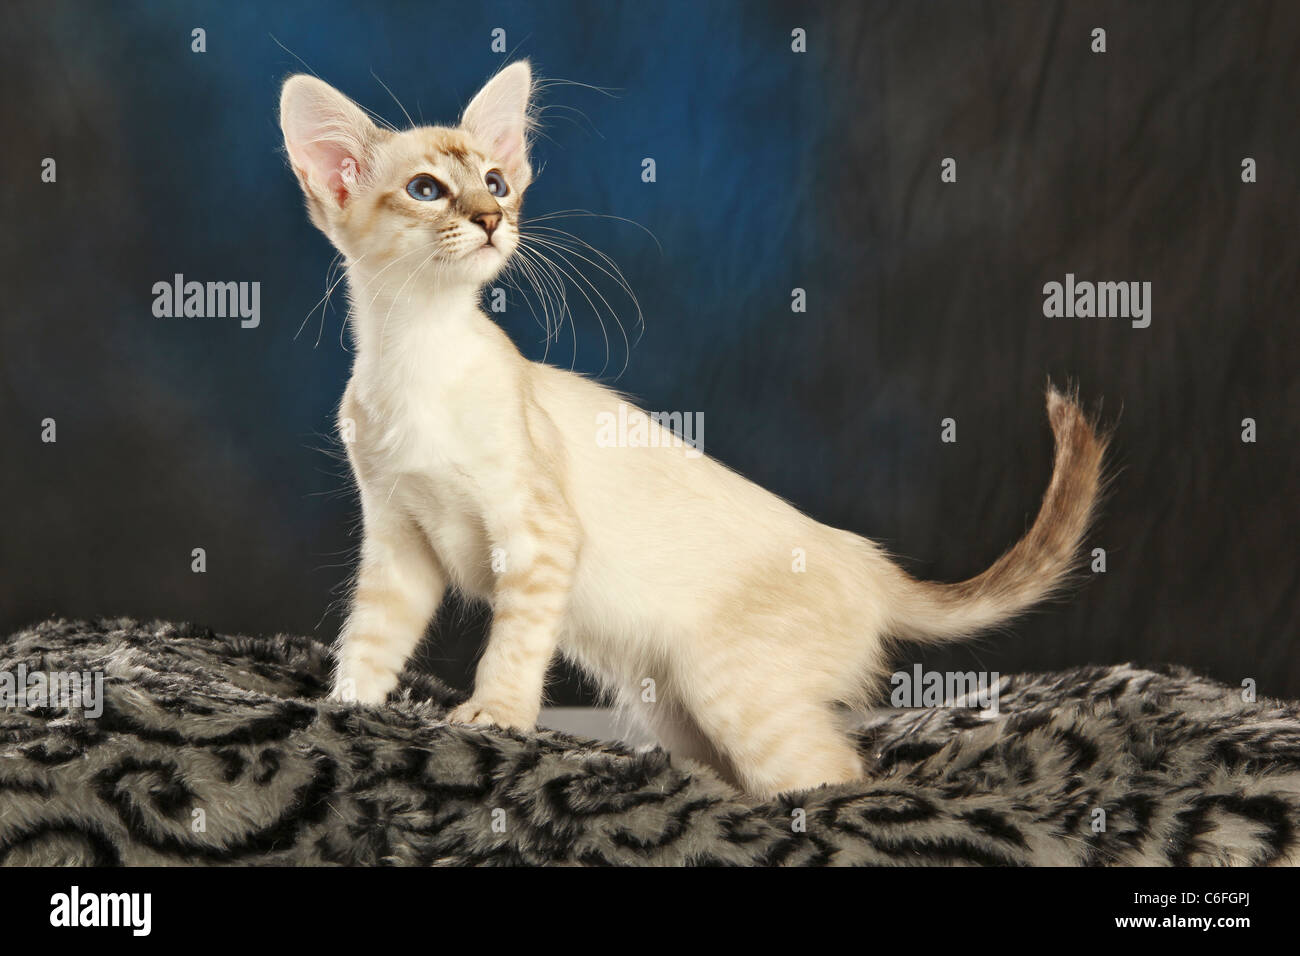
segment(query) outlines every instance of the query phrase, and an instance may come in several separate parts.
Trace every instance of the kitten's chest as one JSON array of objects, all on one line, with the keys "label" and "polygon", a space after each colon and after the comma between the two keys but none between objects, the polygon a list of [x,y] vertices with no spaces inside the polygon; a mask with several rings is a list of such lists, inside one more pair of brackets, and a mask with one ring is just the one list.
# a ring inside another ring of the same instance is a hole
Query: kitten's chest
[{"label": "kitten's chest", "polygon": [[491,587],[491,548],[484,518],[511,462],[510,446],[519,424],[516,398],[506,386],[510,377],[488,360],[473,361],[473,351],[462,350],[456,363],[433,357],[405,364],[399,375],[391,366],[379,381],[354,375],[343,409],[353,408],[359,420],[352,457],[359,482],[367,486],[368,495],[419,525],[446,570],[461,589],[486,598]]},{"label": "kitten's chest", "polygon": [[371,500],[383,509],[403,516],[422,531],[441,564],[458,588],[477,597],[490,598],[492,584],[490,571],[491,546],[484,519],[490,462],[482,447],[483,439],[471,440],[466,433],[466,423],[456,418],[455,407],[434,404],[411,409],[390,409],[384,427],[359,434],[354,462],[359,482],[364,483]]},{"label": "kitten's chest", "polygon": [[442,388],[430,381],[409,385],[402,394],[385,396],[382,402],[365,402],[355,436],[358,477],[381,488],[403,488],[406,496],[415,495],[437,510],[471,508],[475,492],[492,461],[492,438],[477,407],[484,398],[471,390]]},{"label": "kitten's chest", "polygon": [[408,473],[439,476],[445,473],[475,474],[492,463],[501,410],[510,407],[513,401],[499,355],[473,331],[451,331],[434,342],[417,335],[393,345],[386,357],[359,363],[349,388],[365,424],[357,432],[358,451],[374,469],[392,476]]}]

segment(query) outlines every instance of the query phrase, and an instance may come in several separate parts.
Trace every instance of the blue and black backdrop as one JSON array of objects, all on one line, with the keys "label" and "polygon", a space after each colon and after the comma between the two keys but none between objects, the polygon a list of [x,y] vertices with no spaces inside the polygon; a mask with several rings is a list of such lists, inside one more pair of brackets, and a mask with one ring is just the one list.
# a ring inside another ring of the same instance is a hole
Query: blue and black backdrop
[{"label": "blue and black backdrop", "polygon": [[[883,541],[918,575],[955,581],[984,569],[1028,527],[1048,480],[1052,447],[1041,398],[1046,377],[1074,381],[1117,427],[1114,489],[1088,547],[1105,549],[1105,564],[1072,596],[977,644],[913,658],[930,667],[1013,671],[1121,661],[1176,662],[1271,695],[1300,695],[1300,585],[1297,580],[1300,359],[1300,5],[1287,2],[667,2],[98,3],[41,1],[0,8],[2,254],[0,258],[0,631],[52,615],[186,618],[223,631],[336,633],[338,598],[356,546],[357,507],[328,435],[350,364],[339,289],[323,319],[319,307],[333,250],[309,224],[281,149],[275,108],[282,78],[307,67],[391,121],[449,122],[504,57],[529,57],[550,85],[529,213],[583,209],[606,216],[554,220],[617,260],[640,301],[645,330],[626,353],[612,320],[609,364],[599,318],[572,289],[573,319],[547,360],[613,380],[651,408],[704,413],[704,449],[819,519]],[[260,282],[260,321],[155,317],[153,285],[179,274],[188,280]],[[1076,280],[1150,283],[1150,320],[1044,315],[1044,284]],[[468,687],[487,612],[452,605],[421,650],[421,661],[455,684]],[[526,353],[540,358],[545,343],[524,299],[513,293],[501,321]],[[637,313],[597,271],[588,270],[629,326]],[[554,699],[580,701],[585,689],[561,670]],[[206,572],[192,571],[194,548],[205,549]]]}]

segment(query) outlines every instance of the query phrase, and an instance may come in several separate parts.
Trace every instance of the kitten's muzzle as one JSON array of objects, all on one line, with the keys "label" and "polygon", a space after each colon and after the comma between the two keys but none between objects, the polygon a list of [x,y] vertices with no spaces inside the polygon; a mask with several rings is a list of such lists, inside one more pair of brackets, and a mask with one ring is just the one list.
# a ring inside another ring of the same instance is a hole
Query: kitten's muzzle
[{"label": "kitten's muzzle", "polygon": [[470,221],[480,226],[485,231],[488,243],[490,243],[493,233],[499,225],[502,217],[500,211],[486,212],[488,211],[482,211],[472,215]]}]

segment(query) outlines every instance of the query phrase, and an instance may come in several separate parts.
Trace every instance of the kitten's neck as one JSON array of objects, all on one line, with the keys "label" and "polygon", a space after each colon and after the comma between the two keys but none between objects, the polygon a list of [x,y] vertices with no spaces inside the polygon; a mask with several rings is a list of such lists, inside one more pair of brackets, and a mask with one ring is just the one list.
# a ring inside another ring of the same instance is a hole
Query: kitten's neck
[{"label": "kitten's neck", "polygon": [[421,353],[436,347],[439,338],[445,339],[452,330],[474,322],[481,317],[480,302],[482,286],[471,283],[423,280],[418,285],[400,276],[390,279],[376,271],[370,274],[355,270],[349,273],[349,296],[352,306],[349,320],[358,361],[388,363],[412,352]]}]

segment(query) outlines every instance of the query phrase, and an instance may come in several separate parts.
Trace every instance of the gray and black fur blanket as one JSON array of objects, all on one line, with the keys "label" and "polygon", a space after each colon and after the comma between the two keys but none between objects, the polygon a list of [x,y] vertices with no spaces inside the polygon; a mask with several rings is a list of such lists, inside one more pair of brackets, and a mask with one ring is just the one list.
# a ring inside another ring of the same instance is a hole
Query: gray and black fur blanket
[{"label": "gray and black fur blanket", "polygon": [[1300,860],[1300,707],[1280,701],[1243,702],[1241,691],[1175,668],[1144,670],[1124,665],[1006,678],[996,717],[964,709],[881,710],[863,719],[857,736],[873,770],[866,781],[749,803],[707,769],[673,762],[669,754],[541,731],[523,734],[446,724],[442,716],[461,695],[423,675],[407,672],[398,695],[385,707],[361,708],[325,701],[329,648],[307,637],[231,637],[184,624],[56,620],[11,635],[0,647],[0,675],[83,672],[103,674],[102,712],[29,704],[0,709],[0,861],[9,864],[192,864],[1073,865],[1293,864]]}]

